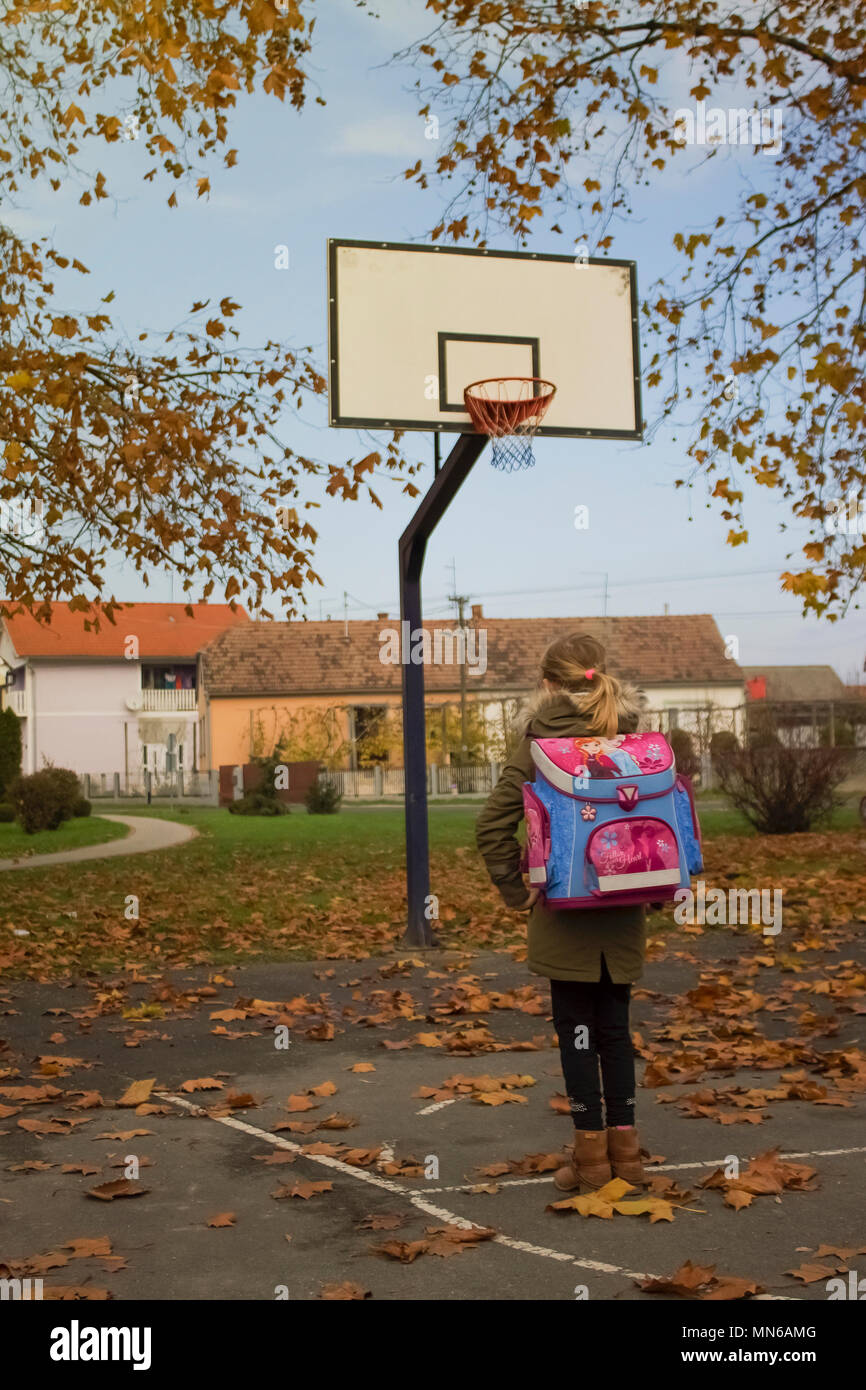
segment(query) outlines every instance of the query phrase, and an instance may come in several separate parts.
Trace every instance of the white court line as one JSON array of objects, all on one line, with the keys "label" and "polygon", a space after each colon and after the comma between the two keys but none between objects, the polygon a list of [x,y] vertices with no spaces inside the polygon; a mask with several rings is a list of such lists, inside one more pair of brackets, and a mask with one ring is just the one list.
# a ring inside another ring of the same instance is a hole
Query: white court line
[{"label": "white court line", "polygon": [[[434,1204],[427,1199],[430,1192],[416,1193],[393,1180],[330,1156],[305,1153],[302,1145],[233,1117],[212,1115],[200,1105],[169,1093],[158,1093],[159,1097],[203,1118],[208,1118],[279,1147],[296,1153],[309,1161],[395,1194],[426,1214],[463,1229],[486,1229],[483,1225]],[[635,1280],[656,1279],[663,1276],[628,1270],[605,1262],[579,1258],[573,1255],[497,1233],[493,1238],[493,1242],[518,1251],[537,1255],[593,1272],[618,1275]],[[760,1299],[790,1301],[790,1296],[758,1295]],[[432,1191],[460,1191],[464,1188],[432,1189]]]},{"label": "white court line", "polygon": [[455,1096],[439,1102],[434,1103],[416,1112],[417,1116],[427,1116],[455,1103],[459,1099],[464,1098]]},{"label": "white court line", "polygon": [[[429,1202],[426,1193],[414,1193],[401,1184],[360,1167],[350,1165],[332,1156],[305,1153],[302,1145],[230,1116],[214,1116],[199,1105],[184,1098],[167,1093],[159,1093],[161,1098],[204,1118],[208,1118],[279,1147],[296,1153],[307,1160],[392,1193],[407,1201],[426,1214],[464,1229],[486,1229],[483,1225]],[[577,1258],[572,1255],[519,1240],[497,1233],[494,1242],[522,1252],[540,1255],[554,1260],[597,1272],[622,1275],[634,1279],[656,1278],[661,1276],[626,1270],[618,1266],[602,1262]]]},{"label": "white court line", "polygon": [[[553,1173],[544,1173],[511,1180],[480,1176],[473,1182],[445,1187],[425,1189],[431,1193],[464,1192],[469,1191],[483,1183],[491,1181],[496,1183],[502,1188],[553,1182]],[[684,1171],[703,1168],[716,1168],[726,1166],[727,1158],[713,1160],[648,1166],[646,1171],[650,1176],[659,1173]],[[821,1151],[808,1151],[780,1154],[780,1159],[784,1160],[841,1156],[866,1153],[866,1146],[853,1148]]]}]

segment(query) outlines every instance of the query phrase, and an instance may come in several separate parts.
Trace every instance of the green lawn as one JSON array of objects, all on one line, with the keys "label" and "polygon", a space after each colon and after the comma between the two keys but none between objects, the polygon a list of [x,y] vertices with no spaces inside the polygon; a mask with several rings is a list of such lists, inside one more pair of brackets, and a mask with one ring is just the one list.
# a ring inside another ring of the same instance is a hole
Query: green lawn
[{"label": "green lawn", "polygon": [[[152,854],[19,871],[3,878],[0,917],[0,970],[47,979],[88,970],[103,972],[136,967],[151,971],[182,963],[224,964],[247,958],[352,958],[392,949],[400,943],[405,928],[404,819],[401,807],[346,806],[335,816],[309,816],[303,807],[277,818],[239,817],[213,807],[169,807],[113,803],[110,811],[169,819],[196,827],[200,835],[183,846]],[[707,883],[778,885],[804,906],[793,910],[804,921],[848,921],[866,911],[864,837],[853,809],[841,810],[832,829],[807,836],[757,837],[735,811],[713,810],[702,813]],[[430,807],[430,890],[438,900],[439,937],[443,945],[468,949],[518,947],[526,937],[523,917],[505,908],[488,879],[473,842],[478,802],[448,802]],[[108,825],[105,821],[74,822],[50,838],[50,848],[61,848],[68,829]],[[670,929],[670,912],[653,919],[655,934]],[[130,894],[138,901],[138,918],[126,916]],[[30,936],[13,936],[22,927]]]},{"label": "green lawn", "polygon": [[63,822],[56,831],[40,831],[28,836],[17,823],[0,823],[0,859],[53,853],[114,840],[125,836],[128,832],[126,827],[103,819],[98,816],[76,818]]},{"label": "green lawn", "polygon": [[[310,816],[303,807],[294,807],[287,817],[243,817],[229,814],[225,809],[211,806],[177,806],[114,802],[118,814],[154,816],[192,825],[224,845],[308,845],[384,842],[402,846],[404,815],[402,803],[344,803],[339,813],[331,816]],[[429,802],[430,845],[444,847],[473,844],[472,831],[484,798]],[[703,809],[697,805],[703,837],[756,834],[743,815],[732,809]],[[835,812],[823,830],[853,830],[861,824],[855,805],[846,805]]]}]

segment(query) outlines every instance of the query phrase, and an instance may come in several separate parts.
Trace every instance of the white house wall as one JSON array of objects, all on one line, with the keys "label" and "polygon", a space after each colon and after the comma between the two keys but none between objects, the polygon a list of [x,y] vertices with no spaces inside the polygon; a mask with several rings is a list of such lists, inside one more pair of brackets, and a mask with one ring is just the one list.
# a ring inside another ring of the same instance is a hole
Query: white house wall
[{"label": "white house wall", "polygon": [[48,662],[41,661],[28,663],[29,709],[31,713],[26,721],[27,752],[24,765],[32,772],[48,761],[82,773],[97,770],[124,771],[124,726],[128,727],[130,768],[137,767],[138,760],[137,715],[126,708],[126,699],[140,694],[140,670],[137,662],[101,663]]},{"label": "white house wall", "polygon": [[698,712],[705,721],[708,710],[713,710],[713,724],[715,729],[730,729],[740,733],[742,717],[733,711],[742,711],[745,701],[744,685],[698,684],[691,686],[678,685],[664,686],[653,686],[645,690],[647,701],[647,717],[654,712],[663,713],[676,710],[679,727],[689,730],[697,724]]},{"label": "white house wall", "polygon": [[22,722],[24,770],[35,771],[48,761],[83,774],[134,774],[142,768],[142,743],[162,746],[171,732],[185,747],[185,761],[192,765],[193,726],[198,718],[196,712],[146,713],[128,709],[127,699],[141,701],[141,668],[137,662],[76,663],[39,660],[27,663],[27,715]]}]

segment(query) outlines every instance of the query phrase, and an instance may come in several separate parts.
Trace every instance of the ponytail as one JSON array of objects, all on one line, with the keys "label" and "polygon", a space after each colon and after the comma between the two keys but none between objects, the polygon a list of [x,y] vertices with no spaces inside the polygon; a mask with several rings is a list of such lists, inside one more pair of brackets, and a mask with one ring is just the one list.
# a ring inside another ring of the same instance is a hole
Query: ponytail
[{"label": "ponytail", "polygon": [[586,718],[592,733],[609,738],[617,734],[621,689],[620,682],[604,670],[605,650],[594,637],[578,633],[573,633],[556,640],[548,647],[542,659],[541,670],[544,678],[577,696],[576,705]]}]

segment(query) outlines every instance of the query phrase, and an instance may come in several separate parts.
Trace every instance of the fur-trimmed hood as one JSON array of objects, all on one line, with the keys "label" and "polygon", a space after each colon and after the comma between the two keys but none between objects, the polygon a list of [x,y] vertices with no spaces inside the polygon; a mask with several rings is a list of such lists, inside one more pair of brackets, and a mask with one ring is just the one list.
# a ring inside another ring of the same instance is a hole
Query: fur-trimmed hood
[{"label": "fur-trimmed hood", "polygon": [[[572,692],[561,688],[551,692],[541,685],[520,707],[517,718],[517,726],[527,734],[532,730],[543,736],[557,736],[560,732],[567,733],[561,726],[575,720],[585,718],[584,696],[579,692]],[[617,704],[621,732],[638,732],[645,700],[638,688],[631,684],[621,683]]]}]

